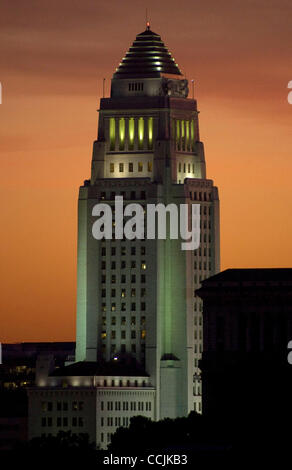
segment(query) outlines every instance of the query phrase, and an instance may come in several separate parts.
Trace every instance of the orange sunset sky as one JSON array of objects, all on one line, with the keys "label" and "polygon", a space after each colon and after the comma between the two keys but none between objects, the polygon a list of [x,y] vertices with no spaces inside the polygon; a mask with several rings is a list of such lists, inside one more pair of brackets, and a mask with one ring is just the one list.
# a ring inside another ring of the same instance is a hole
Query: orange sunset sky
[{"label": "orange sunset sky", "polygon": [[221,267],[292,267],[291,235],[292,231],[291,203],[292,149],[292,106],[287,102],[288,83],[292,78],[292,0],[230,0],[226,1],[160,0],[114,0],[110,1],[92,0],[2,0],[0,8],[0,79],[3,89],[3,101],[0,107],[1,274],[0,342],[75,340],[77,202],[78,188],[89,175],[92,144],[97,132],[97,109],[102,90],[102,80],[105,76],[107,95],[112,74],[137,34],[145,29],[145,8],[148,7],[152,30],[160,34],[188,79],[195,78],[195,93],[200,111],[200,134],[205,146],[208,176],[218,185],[221,202]]}]

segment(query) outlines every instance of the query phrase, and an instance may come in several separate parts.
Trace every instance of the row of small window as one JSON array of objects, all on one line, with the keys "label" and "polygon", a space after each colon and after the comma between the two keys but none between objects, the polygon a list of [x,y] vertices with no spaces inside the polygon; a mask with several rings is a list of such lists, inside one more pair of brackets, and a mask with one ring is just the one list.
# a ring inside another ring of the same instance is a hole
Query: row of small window
[{"label": "row of small window", "polygon": [[[130,338],[132,339],[136,339],[137,335],[136,330],[131,330],[131,333]],[[110,338],[112,339],[116,339],[116,331],[114,330],[113,329],[110,333]],[[140,333],[140,337],[141,339],[145,339],[146,337],[146,330],[142,330]],[[121,339],[126,339],[126,330],[122,330],[120,331],[121,337]],[[101,337],[103,340],[106,339],[107,335],[107,332],[102,330]]]},{"label": "row of small window", "polygon": [[[206,257],[207,256],[211,257],[211,250],[210,246],[207,250],[207,247],[203,247],[203,250],[200,246],[199,248],[196,252],[199,256],[203,256],[202,255]],[[197,269],[197,263],[195,266],[196,260],[194,263],[194,269]]]},{"label": "row of small window", "polygon": [[[137,279],[137,278],[136,274],[131,274],[130,276],[130,280],[131,284],[135,284]],[[140,277],[140,282],[144,284],[145,282],[146,284],[146,276],[145,274],[141,274]],[[120,278],[120,282],[123,284],[126,283],[126,275],[124,274],[122,274]],[[114,275],[112,275],[111,278],[111,283],[114,284],[117,282],[117,277]],[[101,297],[106,297],[106,289],[102,289]]]},{"label": "row of small window", "polygon": [[[151,402],[135,402],[134,401],[128,402],[122,402],[118,401],[116,402],[108,401],[107,404],[107,410],[110,411],[119,411],[123,410],[124,411],[128,411],[129,409],[132,411],[144,411],[144,403],[145,403],[145,411],[151,411]],[[105,408],[104,402],[102,400],[101,402],[101,410],[103,411]]]},{"label": "row of small window", "polygon": [[[195,315],[194,318],[194,325],[197,325],[202,326],[203,322],[203,320],[202,315]],[[202,307],[202,305],[199,306]]]},{"label": "row of small window", "polygon": [[[137,352],[136,344],[131,344],[130,350],[128,346],[128,349],[125,344],[121,344],[119,348],[120,353],[125,354],[123,353],[130,352],[134,354]],[[110,353],[113,354],[117,353],[117,348],[116,344],[111,343],[110,346]],[[101,346],[102,352],[103,354],[107,353],[107,346],[104,342]],[[141,344],[141,353],[144,354],[145,352],[145,343],[143,344]]]},{"label": "row of small window", "polygon": [[[206,271],[207,270],[211,270],[212,264],[209,260],[208,264],[205,260],[202,264],[202,262],[196,263],[195,262],[196,266],[196,268],[194,265],[194,269],[200,269],[201,270],[203,265],[203,269]],[[197,267],[198,265],[198,268]]]},{"label": "row of small window", "polygon": [[[107,433],[107,443],[110,443],[111,441],[111,439],[114,433]],[[104,441],[104,433],[101,433],[101,443],[105,442]],[[126,426],[125,424],[124,426]]]},{"label": "row of small window", "polygon": [[[127,250],[125,245],[120,246],[120,254],[121,256],[125,256]],[[111,246],[110,252],[111,256],[115,256],[117,253],[117,247],[115,246]],[[136,255],[136,247],[131,247],[130,253],[132,257]],[[101,256],[106,256],[106,246],[102,246],[101,251]],[[145,270],[146,268],[146,263],[145,261],[141,261],[141,269]],[[141,247],[141,255],[145,255],[146,251],[146,250],[145,246]],[[125,269],[126,267],[126,261],[122,262],[121,263],[121,269]],[[132,260],[131,263],[131,267],[136,267],[136,261]],[[105,269],[105,263],[102,267],[102,269]],[[113,264],[112,266],[116,266],[117,265]],[[113,270],[116,267],[112,267]],[[114,260],[112,263],[115,263]]]},{"label": "row of small window", "polygon": [[[118,417],[112,418],[114,417],[108,417],[106,422],[108,427],[114,426],[117,427],[123,426],[126,427],[129,425],[129,418],[127,417]],[[102,428],[105,424],[104,423],[105,421],[103,417],[101,417],[101,426]]]},{"label": "row of small window", "polygon": [[187,163],[189,164],[179,162],[178,165],[178,173],[195,173],[195,164]]},{"label": "row of small window", "polygon": [[195,354],[200,353],[202,353],[202,344],[198,344],[200,345],[195,344],[194,347],[194,352]]},{"label": "row of small window", "polygon": [[210,217],[212,212],[212,207],[210,206],[207,207],[207,205],[200,205],[200,215],[207,215],[207,212]]},{"label": "row of small window", "polygon": [[[194,339],[203,339],[203,333],[201,328],[198,332],[197,329],[195,329],[194,332]],[[199,332],[199,336],[198,334]]]},{"label": "row of small window", "polygon": [[[126,164],[122,163],[114,164],[116,163],[110,162],[110,173],[114,173],[115,171],[116,165],[118,165],[118,173],[122,173],[127,170],[126,169]],[[144,167],[146,171],[146,167],[147,168],[147,172],[152,172],[152,161],[147,161],[147,167],[145,162],[145,167],[143,163],[144,162],[137,162],[137,171],[139,172],[143,172]],[[128,163],[127,171],[130,173],[134,172],[134,165],[133,161]]]},{"label": "row of small window", "polygon": [[203,309],[202,303],[199,303],[197,306],[197,303],[194,303],[194,311],[197,312],[195,311],[200,311],[200,313]]},{"label": "row of small window", "polygon": [[[137,289],[135,288],[131,288],[130,292],[128,292],[128,296],[131,297],[136,297],[137,294],[138,296]],[[122,288],[120,294],[121,298],[125,298],[127,297],[127,293],[126,289]],[[146,288],[141,288],[140,291],[140,297],[142,297],[142,298],[146,296]],[[111,297],[116,297],[116,289],[111,289]],[[106,303],[102,303],[102,310],[104,313],[107,309],[106,307]]]},{"label": "row of small window", "polygon": [[[69,425],[69,421],[68,417],[57,417],[56,422],[56,426],[59,427],[68,427]],[[82,417],[72,417],[72,418],[71,422],[73,427],[83,427],[84,425],[84,418]],[[51,417],[42,417],[41,420],[41,426],[44,427],[52,427],[53,425],[53,418]]]},{"label": "row of small window", "polygon": [[[117,384],[117,381],[113,379],[112,380],[106,379],[104,379],[103,384],[101,383],[100,382],[98,386],[109,387],[120,387],[118,388],[125,387],[144,387],[148,386],[147,382],[145,380],[141,382],[137,383],[139,382],[136,379],[133,383],[133,381],[127,380],[126,383],[121,379],[120,379]],[[104,402],[101,402],[101,409],[104,410]],[[120,402],[116,402],[114,403],[118,403]]]},{"label": "row of small window", "polygon": [[[120,322],[121,326],[126,326],[127,323],[126,318],[125,316],[122,316]],[[130,322],[131,326],[135,326],[137,324],[136,322],[136,318],[135,316],[131,316],[131,318]],[[146,322],[146,318],[145,316],[141,316],[140,322],[141,326],[144,326]],[[116,319],[117,320],[115,316],[111,317],[111,325],[115,326],[117,323]],[[106,326],[107,323],[106,318],[104,315],[102,318],[102,325],[105,326]]]},{"label": "row of small window", "polygon": [[128,87],[129,91],[143,91],[144,87],[144,83],[142,82],[132,82],[128,84]]},{"label": "row of small window", "polygon": [[200,242],[208,243],[207,242],[207,240],[210,244],[211,242],[211,235],[209,232],[208,236],[206,233],[202,233],[201,231],[200,236]]},{"label": "row of small window", "polygon": [[[72,412],[73,411],[82,411],[84,407],[84,402],[82,401],[76,402],[78,401],[73,401],[71,405]],[[67,411],[69,410],[69,406],[68,402],[63,402],[59,401],[55,404],[56,406],[56,410],[59,411]],[[41,404],[41,408],[43,412],[48,411],[53,411],[54,407],[54,406],[53,402],[42,402]]]},{"label": "row of small window", "polygon": [[195,138],[196,140],[195,131],[195,125],[194,120],[188,121],[189,120],[172,119],[172,134],[175,139],[176,145],[177,150],[188,151],[195,151]]},{"label": "row of small window", "polygon": [[[128,290],[128,297],[136,297],[137,294],[135,293],[137,292],[136,288],[132,288],[130,292]],[[127,290],[123,288],[122,288],[119,295],[120,295],[121,298],[126,298],[127,296]],[[140,295],[141,297],[145,297],[146,295],[146,288],[141,288],[140,291]],[[111,296],[112,298],[116,297],[116,289],[111,289]],[[106,312],[106,305],[104,302],[102,305],[102,311]]]},{"label": "row of small window", "polygon": [[109,120],[109,150],[111,151],[144,150],[146,146],[147,150],[153,150],[153,117],[144,118],[142,117],[130,117],[126,118],[122,117],[117,118],[111,117]]},{"label": "row of small window", "polygon": [[[136,302],[132,302],[129,307],[132,312],[135,312],[137,308]],[[110,310],[114,313],[117,309],[116,303],[114,302],[112,302],[110,306]],[[146,311],[146,304],[145,302],[141,302],[140,305],[140,311]],[[126,305],[127,304],[123,303],[121,305],[121,311],[126,311]],[[102,296],[103,298],[106,297],[106,290],[104,289],[102,289]]]},{"label": "row of small window", "polygon": [[207,219],[203,220],[201,218],[200,223],[200,228],[203,229],[211,229],[211,220],[207,220],[209,221],[205,220]]},{"label": "row of small window", "polygon": [[[194,191],[196,192],[191,192],[190,191],[189,196],[191,200],[206,201],[211,201],[212,199],[212,194],[210,191],[209,193],[203,192],[198,192]],[[211,207],[209,207],[209,215],[211,215]]]},{"label": "row of small window", "polygon": [[132,191],[128,192],[124,191],[119,191],[121,192],[111,192],[109,193],[105,192],[101,192],[99,195],[99,199],[102,200],[110,200],[114,201],[115,200],[115,196],[122,196],[124,200],[145,200],[146,198],[146,191],[138,191],[140,192]]},{"label": "row of small window", "polygon": [[[129,263],[131,269],[135,269],[137,268],[137,264],[136,260],[131,260]],[[146,264],[145,260],[142,260],[140,264],[140,269],[142,270],[146,270]],[[116,275],[112,274],[111,277],[111,283],[115,283],[116,281]],[[106,276],[104,273],[101,278],[101,282],[104,283],[106,282]],[[112,262],[112,268],[110,269],[116,269],[116,262]],[[122,264],[121,262],[121,269],[125,269],[126,267],[126,263]]]},{"label": "row of small window", "polygon": [[[130,254],[131,256],[135,256],[137,255],[137,251],[135,246],[131,246],[133,247],[130,247]],[[120,264],[120,268],[122,269],[126,269],[127,268],[127,262],[126,260],[122,260]],[[145,245],[140,247],[140,252],[141,256],[145,256],[146,254],[146,249]],[[111,261],[110,264],[110,268],[113,270],[117,268],[117,265],[116,261]],[[101,269],[105,270],[106,268],[106,261],[102,261],[101,264]],[[114,257],[116,253],[116,247],[111,247],[111,253]],[[105,249],[103,250],[102,248],[102,256],[106,256],[106,247],[101,247]],[[132,268],[137,266],[130,261],[130,266],[128,266]],[[142,270],[146,268],[146,264],[144,268],[141,265]]]}]

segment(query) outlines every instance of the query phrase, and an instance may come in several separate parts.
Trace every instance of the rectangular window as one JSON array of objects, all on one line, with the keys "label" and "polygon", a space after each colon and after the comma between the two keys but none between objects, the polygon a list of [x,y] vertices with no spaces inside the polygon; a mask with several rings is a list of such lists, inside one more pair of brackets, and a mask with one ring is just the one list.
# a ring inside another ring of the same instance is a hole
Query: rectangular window
[{"label": "rectangular window", "polygon": [[176,120],[176,142],[178,150],[180,150],[180,120]]},{"label": "rectangular window", "polygon": [[135,126],[135,122],[134,118],[130,118],[129,121],[129,150],[133,150],[134,148],[134,144]]},{"label": "rectangular window", "polygon": [[185,122],[183,119],[181,122],[181,128],[182,144],[182,149],[184,152],[185,148]]},{"label": "rectangular window", "polygon": [[138,162],[138,172],[142,172],[143,170],[143,163],[142,162]]},{"label": "rectangular window", "polygon": [[120,118],[119,121],[119,150],[122,151],[124,150],[125,146],[125,120],[124,118]]},{"label": "rectangular window", "polygon": [[138,121],[138,140],[139,150],[143,150],[144,146],[144,118],[140,117]]},{"label": "rectangular window", "polygon": [[130,162],[128,167],[128,171],[131,172],[133,172],[133,164],[134,163]]},{"label": "rectangular window", "polygon": [[147,168],[148,172],[152,172],[152,162],[150,161],[148,161]]},{"label": "rectangular window", "polygon": [[110,118],[109,123],[109,127],[110,145],[110,150],[113,151],[115,150],[115,118]]},{"label": "rectangular window", "polygon": [[[149,117],[148,120],[148,149],[151,150],[153,149],[153,117]],[[150,171],[152,170],[147,170]]]},{"label": "rectangular window", "polygon": [[194,122],[192,119],[191,124],[190,128],[191,127],[190,131],[191,137],[190,135],[191,139],[191,148],[193,152],[195,148],[195,143],[194,128]]},{"label": "rectangular window", "polygon": [[124,172],[124,164],[123,163],[119,163],[119,172]]},{"label": "rectangular window", "polygon": [[110,163],[110,173],[114,173],[114,163]]}]

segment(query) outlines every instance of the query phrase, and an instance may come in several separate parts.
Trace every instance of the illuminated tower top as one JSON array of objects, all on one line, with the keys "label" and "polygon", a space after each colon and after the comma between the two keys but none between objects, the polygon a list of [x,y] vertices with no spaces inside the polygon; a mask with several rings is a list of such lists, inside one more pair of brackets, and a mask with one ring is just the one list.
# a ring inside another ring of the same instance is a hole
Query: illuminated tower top
[{"label": "illuminated tower top", "polygon": [[111,98],[119,98],[135,96],[171,96],[187,98],[188,94],[188,83],[171,54],[158,34],[150,30],[150,26],[148,22],[146,30],[136,36],[135,40],[124,57],[113,75],[111,93]]},{"label": "illuminated tower top", "polygon": [[163,74],[168,74],[180,77],[181,78],[182,74],[178,66],[159,35],[151,31],[148,25],[147,29],[143,32],[137,35],[136,39],[128,51],[114,74],[114,78],[155,78],[163,76]]}]

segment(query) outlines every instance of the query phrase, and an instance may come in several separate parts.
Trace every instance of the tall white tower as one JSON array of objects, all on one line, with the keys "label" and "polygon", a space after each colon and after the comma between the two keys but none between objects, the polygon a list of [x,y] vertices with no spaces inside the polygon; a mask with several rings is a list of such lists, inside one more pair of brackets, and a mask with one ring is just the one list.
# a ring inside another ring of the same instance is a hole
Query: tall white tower
[{"label": "tall white tower", "polygon": [[[98,136],[93,148],[91,179],[84,182],[79,194],[78,231],[77,343],[75,360],[105,363],[115,360],[129,366],[137,364],[149,374],[151,384],[155,389],[155,418],[185,416],[192,410],[201,411],[201,384],[199,362],[202,351],[202,304],[194,295],[202,280],[219,271],[219,204],[218,191],[211,180],[207,180],[203,145],[199,137],[197,101],[188,97],[188,83],[159,36],[148,27],[139,34],[113,75],[110,98],[101,98],[99,113]],[[201,224],[201,245],[196,251],[181,251],[181,240],[166,239],[162,240],[97,240],[93,238],[92,227],[96,218],[91,215],[95,204],[103,201],[113,206],[116,195],[122,195],[125,204],[135,201],[146,207],[148,203],[200,204]]]}]

